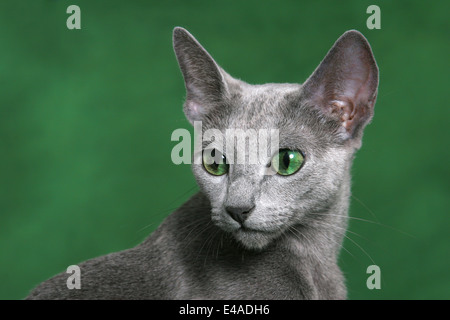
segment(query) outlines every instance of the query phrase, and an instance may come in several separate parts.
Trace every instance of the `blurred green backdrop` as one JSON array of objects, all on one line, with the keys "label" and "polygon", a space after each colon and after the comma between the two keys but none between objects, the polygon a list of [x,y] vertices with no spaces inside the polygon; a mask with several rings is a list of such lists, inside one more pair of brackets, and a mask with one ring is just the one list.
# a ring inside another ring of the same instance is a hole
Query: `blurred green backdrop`
[{"label": "blurred green backdrop", "polygon": [[[449,165],[449,110],[446,99],[449,82],[449,2],[403,1],[97,1],[27,1],[3,0],[0,6],[0,299],[23,299],[35,285],[71,265],[90,258],[131,247],[143,240],[174,209],[197,190],[189,165],[175,166],[169,158],[174,143],[169,140],[175,128],[190,128],[182,112],[184,85],[171,47],[171,30],[178,25],[189,29],[228,72],[251,83],[278,82],[304,82],[337,38],[347,29],[357,29],[364,33],[372,45],[381,73],[379,95],[373,122],[366,130],[363,147],[358,154],[353,169],[353,197],[350,213],[353,218],[340,262],[347,279],[350,299],[415,299],[450,298]],[[372,264],[380,265],[382,275],[382,290],[368,290],[366,268]],[[381,30],[368,30],[366,8],[373,3],[381,7]],[[81,7],[81,30],[68,30],[66,9],[72,3]]]}]

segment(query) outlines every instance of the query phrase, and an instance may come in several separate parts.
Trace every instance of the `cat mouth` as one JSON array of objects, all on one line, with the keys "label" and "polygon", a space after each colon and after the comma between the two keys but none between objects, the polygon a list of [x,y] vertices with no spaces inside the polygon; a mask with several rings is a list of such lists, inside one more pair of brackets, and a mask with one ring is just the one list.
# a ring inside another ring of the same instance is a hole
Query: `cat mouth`
[{"label": "cat mouth", "polygon": [[272,236],[277,233],[277,229],[270,229],[269,227],[248,225],[247,223],[238,223],[234,220],[232,221],[225,219],[225,222],[223,219],[219,219],[212,217],[212,222],[218,227],[224,231],[235,235],[258,236]]},{"label": "cat mouth", "polygon": [[267,230],[265,230],[251,228],[247,226],[243,225],[241,225],[240,228],[237,229],[238,232],[255,233],[262,234],[270,234],[274,232]]},{"label": "cat mouth", "polygon": [[247,226],[242,225],[233,232],[234,237],[245,247],[252,250],[260,250],[267,246],[271,242],[277,237],[277,234],[272,231],[267,230],[263,230],[251,228]]}]

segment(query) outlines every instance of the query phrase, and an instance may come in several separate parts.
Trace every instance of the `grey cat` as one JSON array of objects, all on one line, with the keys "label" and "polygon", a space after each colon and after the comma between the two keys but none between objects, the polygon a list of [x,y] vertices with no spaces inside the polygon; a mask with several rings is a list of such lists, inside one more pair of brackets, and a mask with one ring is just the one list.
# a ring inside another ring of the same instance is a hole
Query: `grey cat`
[{"label": "grey cat", "polygon": [[191,34],[178,26],[173,33],[173,45],[185,82],[187,93],[184,110],[189,122],[202,121],[203,129],[215,128],[223,132],[228,128],[277,128],[279,132],[280,150],[272,157],[278,162],[277,174],[267,175],[260,164],[229,164],[226,160],[227,155],[212,151],[215,161],[211,164],[193,164],[193,169],[200,191],[174,212],[142,243],[131,249],[96,258],[79,264],[81,271],[81,289],[68,290],[66,282],[70,275],[64,272],[42,283],[30,293],[27,299],[346,299],[346,289],[343,276],[336,262],[346,230],[350,191],[350,170],[355,151],[360,148],[364,128],[372,118],[378,84],[378,69],[369,44],[359,31],[347,31],[339,38],[315,71],[303,84],[277,84],[251,85],[232,77],[221,68]]}]

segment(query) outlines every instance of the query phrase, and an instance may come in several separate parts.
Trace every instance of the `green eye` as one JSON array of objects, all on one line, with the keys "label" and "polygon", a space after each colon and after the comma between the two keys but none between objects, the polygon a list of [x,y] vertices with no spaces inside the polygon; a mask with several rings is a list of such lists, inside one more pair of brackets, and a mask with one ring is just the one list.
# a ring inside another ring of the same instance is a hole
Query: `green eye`
[{"label": "green eye", "polygon": [[220,176],[225,174],[228,172],[229,166],[226,162],[226,160],[225,156],[215,149],[211,149],[207,150],[203,150],[203,165],[207,172],[208,172],[213,175]]},{"label": "green eye", "polygon": [[291,175],[297,172],[301,167],[304,161],[304,156],[300,151],[296,151],[287,149],[280,149],[278,153],[272,159],[271,164],[274,169],[277,170],[277,173],[284,176]]}]

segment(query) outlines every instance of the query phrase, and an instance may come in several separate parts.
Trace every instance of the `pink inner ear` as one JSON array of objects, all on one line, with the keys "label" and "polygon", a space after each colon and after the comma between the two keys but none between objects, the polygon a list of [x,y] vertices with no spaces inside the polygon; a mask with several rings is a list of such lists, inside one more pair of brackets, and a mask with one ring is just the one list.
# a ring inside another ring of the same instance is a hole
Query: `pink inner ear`
[{"label": "pink inner ear", "polygon": [[363,65],[359,64],[353,64],[348,66],[348,73],[344,78],[342,86],[337,91],[335,87],[331,89],[333,98],[329,102],[333,113],[337,113],[344,128],[349,132],[352,130],[353,121],[362,118],[366,115],[370,97],[370,90],[368,84],[370,77],[370,70]]},{"label": "pink inner ear", "polygon": [[363,36],[359,33],[355,31],[349,31],[340,37],[316,70],[304,85],[305,91],[312,103],[320,107],[323,112],[339,122],[345,129],[350,136],[353,137],[361,132],[361,130],[370,119],[373,113],[372,111],[376,98],[378,82],[378,70],[369,45]]},{"label": "pink inner ear", "polygon": [[346,99],[343,97],[345,99],[337,100],[331,100],[329,105],[331,110],[331,114],[336,114],[339,118],[343,127],[345,128],[348,133],[352,134],[355,128],[355,123],[353,122],[365,121],[369,115],[370,109],[373,105],[373,101],[368,101],[356,100],[356,102],[350,99]]},{"label": "pink inner ear", "polygon": [[352,123],[353,118],[355,115],[355,110],[353,102],[349,100],[350,101],[338,100],[332,100],[330,101],[331,107],[331,112],[333,113],[337,113],[342,123],[342,126],[348,131],[349,131]]}]

